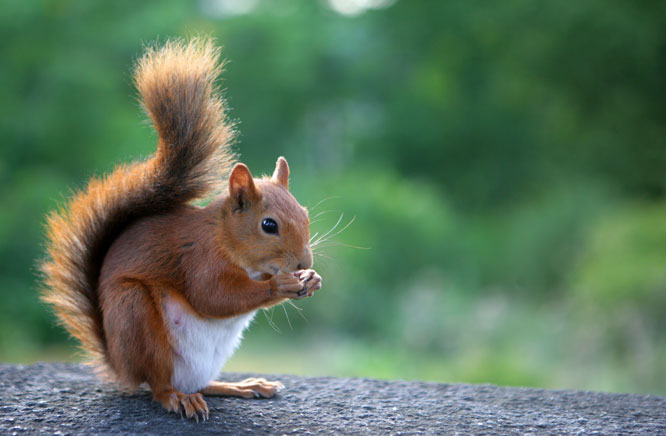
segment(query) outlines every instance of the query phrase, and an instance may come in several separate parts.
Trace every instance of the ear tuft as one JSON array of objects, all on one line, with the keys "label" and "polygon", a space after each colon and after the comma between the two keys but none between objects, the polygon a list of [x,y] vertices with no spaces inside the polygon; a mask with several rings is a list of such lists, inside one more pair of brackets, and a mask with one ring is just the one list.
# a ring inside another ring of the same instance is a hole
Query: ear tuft
[{"label": "ear tuft", "polygon": [[276,167],[272,177],[272,180],[283,185],[287,189],[289,189],[289,167],[287,162],[284,157],[279,157],[276,163]]},{"label": "ear tuft", "polygon": [[235,204],[234,209],[237,210],[242,210],[255,200],[259,195],[249,168],[245,164],[239,163],[234,166],[229,178],[229,193]]}]

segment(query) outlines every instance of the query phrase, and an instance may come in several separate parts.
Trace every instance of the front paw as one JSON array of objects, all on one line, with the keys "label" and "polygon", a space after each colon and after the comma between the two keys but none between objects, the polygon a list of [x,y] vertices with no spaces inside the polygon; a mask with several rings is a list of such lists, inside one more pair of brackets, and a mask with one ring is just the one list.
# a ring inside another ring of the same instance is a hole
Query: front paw
[{"label": "front paw", "polygon": [[309,297],[313,295],[315,291],[321,289],[322,283],[322,278],[315,270],[311,269],[301,270],[296,273],[298,277],[304,284],[303,289],[299,293],[300,297],[308,296]]},{"label": "front paw", "polygon": [[297,299],[303,296],[299,294],[304,290],[305,281],[301,280],[297,273],[283,273],[270,278],[271,293],[279,297],[293,299]]}]

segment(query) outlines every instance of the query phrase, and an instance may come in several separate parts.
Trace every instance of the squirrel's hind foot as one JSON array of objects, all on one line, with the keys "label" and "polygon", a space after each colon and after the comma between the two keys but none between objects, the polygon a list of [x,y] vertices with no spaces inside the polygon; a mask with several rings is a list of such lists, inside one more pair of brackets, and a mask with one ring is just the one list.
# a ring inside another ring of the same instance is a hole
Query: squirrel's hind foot
[{"label": "squirrel's hind foot", "polygon": [[285,387],[278,381],[268,381],[262,378],[249,378],[238,383],[234,383],[214,381],[207,387],[201,390],[200,392],[207,395],[236,396],[246,398],[271,398]]},{"label": "squirrel's hind foot", "polygon": [[177,413],[188,418],[193,418],[198,422],[200,420],[205,421],[209,419],[209,409],[201,393],[184,394],[175,390],[169,390],[154,395],[154,399],[160,403],[167,411]]}]

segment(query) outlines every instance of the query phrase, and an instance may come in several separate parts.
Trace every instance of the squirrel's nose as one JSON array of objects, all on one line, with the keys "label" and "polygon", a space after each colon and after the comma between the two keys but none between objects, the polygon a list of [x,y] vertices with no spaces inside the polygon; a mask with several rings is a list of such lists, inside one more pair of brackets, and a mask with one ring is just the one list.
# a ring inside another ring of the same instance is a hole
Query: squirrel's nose
[{"label": "squirrel's nose", "polygon": [[304,253],[299,262],[297,269],[301,270],[302,269],[309,269],[312,267],[313,263],[313,258],[312,253],[309,247],[307,247]]}]

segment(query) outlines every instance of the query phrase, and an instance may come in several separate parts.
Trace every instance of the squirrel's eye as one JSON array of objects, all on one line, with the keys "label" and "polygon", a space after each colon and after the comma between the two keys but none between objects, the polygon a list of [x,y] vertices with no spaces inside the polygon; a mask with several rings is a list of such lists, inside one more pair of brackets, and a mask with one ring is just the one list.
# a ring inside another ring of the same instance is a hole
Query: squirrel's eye
[{"label": "squirrel's eye", "polygon": [[277,234],[278,232],[278,225],[275,220],[274,220],[270,218],[267,218],[262,221],[262,228],[264,232],[271,234]]}]

